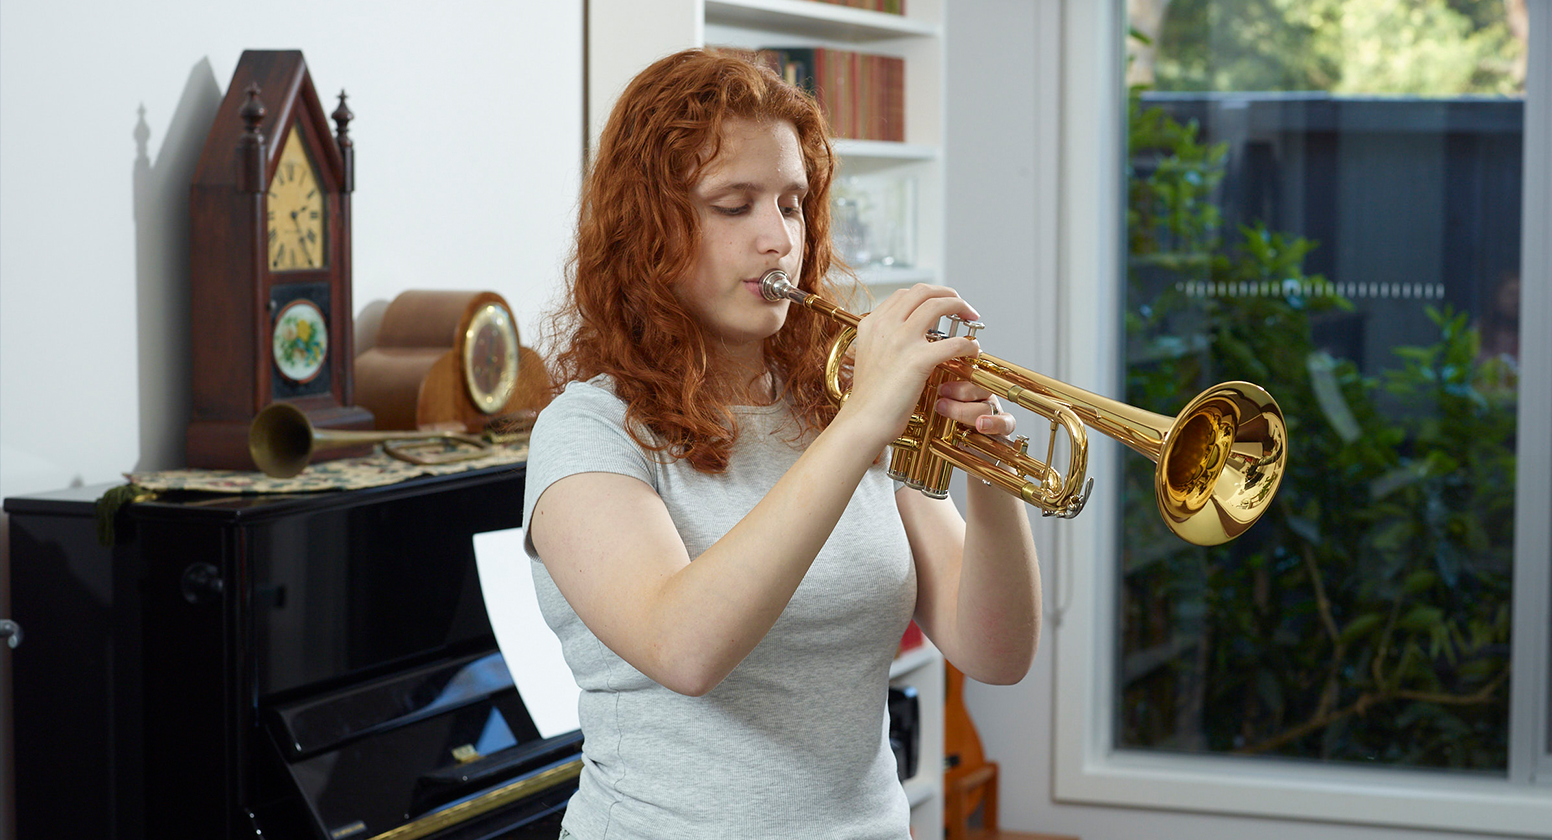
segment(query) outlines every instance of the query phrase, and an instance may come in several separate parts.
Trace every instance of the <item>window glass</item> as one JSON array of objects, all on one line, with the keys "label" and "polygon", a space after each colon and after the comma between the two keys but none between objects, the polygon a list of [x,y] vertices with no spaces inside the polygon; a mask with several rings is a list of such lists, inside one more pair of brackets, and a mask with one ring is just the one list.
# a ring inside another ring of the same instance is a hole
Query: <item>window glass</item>
[{"label": "window glass", "polygon": [[1289,462],[1276,502],[1247,534],[1223,546],[1196,548],[1170,534],[1157,512],[1152,463],[1127,458],[1114,703],[1116,746],[1123,749],[1264,756],[1505,774],[1508,762],[1523,103],[1528,35],[1522,0],[1130,0],[1125,401],[1171,417],[1202,389],[1225,380],[1255,381],[1274,394],[1288,422]]}]

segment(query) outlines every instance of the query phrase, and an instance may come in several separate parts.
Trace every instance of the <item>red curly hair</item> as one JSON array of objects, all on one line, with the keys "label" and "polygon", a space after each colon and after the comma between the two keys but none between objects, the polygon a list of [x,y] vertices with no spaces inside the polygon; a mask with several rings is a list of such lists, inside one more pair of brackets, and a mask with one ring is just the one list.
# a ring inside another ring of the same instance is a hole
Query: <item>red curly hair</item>
[{"label": "red curly hair", "polygon": [[[633,438],[647,450],[686,460],[702,473],[725,471],[739,428],[722,389],[708,386],[711,367],[708,335],[672,291],[695,268],[701,234],[691,188],[720,152],[723,123],[730,118],[790,122],[796,130],[809,186],[801,205],[805,226],[799,288],[838,299],[828,275],[833,265],[845,270],[834,253],[830,232],[830,194],[835,164],[828,126],[816,101],[748,54],[694,49],[664,57],[639,74],[620,96],[604,129],[582,191],[575,248],[567,267],[565,302],[551,320],[560,348],[552,363],[554,389],[607,373],[627,407],[626,426]],[[782,329],[764,342],[765,358],[806,432],[822,429],[836,416],[822,383],[825,354],[840,326],[806,308],[792,305]]]}]

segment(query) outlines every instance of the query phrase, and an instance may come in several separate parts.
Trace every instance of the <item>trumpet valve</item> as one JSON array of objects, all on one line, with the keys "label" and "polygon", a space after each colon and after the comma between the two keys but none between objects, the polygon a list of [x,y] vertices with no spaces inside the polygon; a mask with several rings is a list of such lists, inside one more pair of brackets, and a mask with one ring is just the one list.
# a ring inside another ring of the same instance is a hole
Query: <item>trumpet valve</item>
[{"label": "trumpet valve", "polygon": [[911,470],[916,452],[912,447],[901,446],[897,444],[892,450],[887,472],[890,478],[902,482],[909,483]]},{"label": "trumpet valve", "polygon": [[949,332],[946,337],[953,337],[957,336],[960,325],[963,324],[967,330],[966,335],[967,338],[975,339],[978,331],[985,328],[985,324],[976,320],[968,321],[957,315],[947,315],[950,322]]},{"label": "trumpet valve", "polygon": [[949,493],[948,489],[952,476],[952,464],[944,460],[934,458],[929,467],[930,472],[923,487],[919,488],[922,493],[932,499],[943,499],[948,497]]}]

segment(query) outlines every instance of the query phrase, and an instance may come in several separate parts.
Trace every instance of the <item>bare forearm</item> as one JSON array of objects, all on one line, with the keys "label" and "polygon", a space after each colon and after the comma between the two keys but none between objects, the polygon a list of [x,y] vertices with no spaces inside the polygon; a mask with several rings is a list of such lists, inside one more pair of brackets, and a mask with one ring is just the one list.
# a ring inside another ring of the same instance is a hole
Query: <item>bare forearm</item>
[{"label": "bare forearm", "polygon": [[699,694],[715,686],[746,657],[774,625],[832,531],[873,458],[866,456],[867,444],[847,426],[838,422],[821,434],[771,490],[738,524],[694,561],[663,580],[654,594],[649,620],[655,641],[653,655],[663,683],[684,693]]},{"label": "bare forearm", "polygon": [[965,642],[965,662],[955,664],[965,673],[982,682],[1002,684],[1017,682],[1027,673],[1037,649],[1041,617],[1041,580],[1024,502],[972,479],[968,489],[966,530],[955,613],[958,633]]}]

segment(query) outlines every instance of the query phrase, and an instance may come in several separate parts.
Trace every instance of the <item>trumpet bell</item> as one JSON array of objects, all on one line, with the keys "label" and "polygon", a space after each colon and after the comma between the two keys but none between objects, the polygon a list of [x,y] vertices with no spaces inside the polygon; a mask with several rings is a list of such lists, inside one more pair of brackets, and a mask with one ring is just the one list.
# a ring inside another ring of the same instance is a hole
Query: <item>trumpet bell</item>
[{"label": "trumpet bell", "polygon": [[1166,526],[1183,539],[1199,546],[1217,545],[1237,537],[1257,521],[1278,490],[1286,462],[1286,426],[1282,413],[1269,393],[1251,382],[1233,381],[1218,384],[1198,395],[1179,413],[1160,444],[1155,472],[1155,497]]}]

